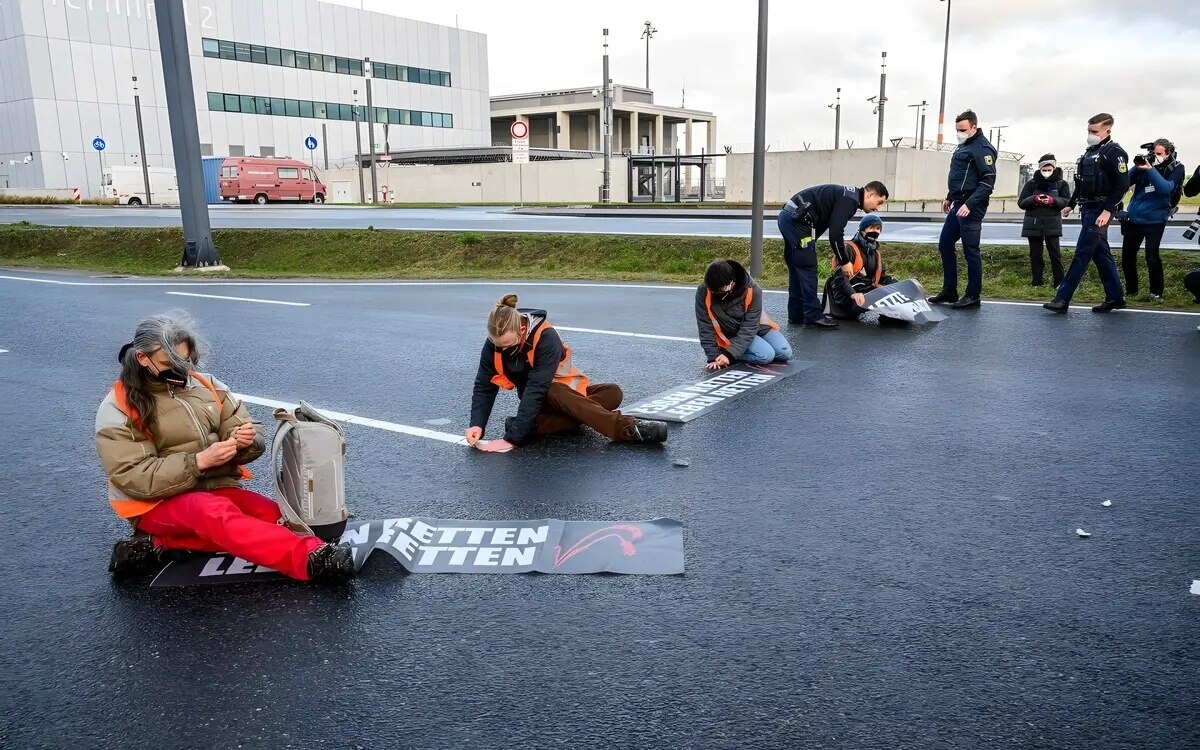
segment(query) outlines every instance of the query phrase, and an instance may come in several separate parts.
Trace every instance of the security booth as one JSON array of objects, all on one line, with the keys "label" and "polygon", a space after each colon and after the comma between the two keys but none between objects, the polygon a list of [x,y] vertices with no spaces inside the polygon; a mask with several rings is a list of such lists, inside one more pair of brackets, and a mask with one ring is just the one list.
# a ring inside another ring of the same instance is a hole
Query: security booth
[{"label": "security booth", "polygon": [[[704,201],[715,196],[708,194],[709,171],[718,157],[712,154],[686,155],[678,153],[672,155],[640,155],[630,154],[628,158],[628,190],[627,203]],[[694,183],[684,175],[690,175],[693,169],[699,169],[699,183]]]}]

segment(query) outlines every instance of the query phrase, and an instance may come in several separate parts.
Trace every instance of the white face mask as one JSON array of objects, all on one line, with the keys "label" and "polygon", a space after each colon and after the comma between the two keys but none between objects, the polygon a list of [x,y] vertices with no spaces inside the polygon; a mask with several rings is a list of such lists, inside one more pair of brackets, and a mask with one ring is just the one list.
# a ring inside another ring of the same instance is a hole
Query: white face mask
[{"label": "white face mask", "polygon": [[1044,178],[1049,179],[1053,176],[1055,170],[1051,169],[1044,169],[1040,171]]},{"label": "white face mask", "polygon": [[1155,155],[1154,161],[1153,163],[1157,165],[1162,165],[1167,161],[1168,157],[1160,155]]},{"label": "white face mask", "polygon": [[1099,145],[1103,139],[1098,135],[1088,132],[1087,139],[1087,144],[1089,147]]},{"label": "white face mask", "polygon": [[961,131],[956,131],[956,135],[958,143],[961,144],[965,143],[965,141],[969,139],[970,135],[968,133]]}]

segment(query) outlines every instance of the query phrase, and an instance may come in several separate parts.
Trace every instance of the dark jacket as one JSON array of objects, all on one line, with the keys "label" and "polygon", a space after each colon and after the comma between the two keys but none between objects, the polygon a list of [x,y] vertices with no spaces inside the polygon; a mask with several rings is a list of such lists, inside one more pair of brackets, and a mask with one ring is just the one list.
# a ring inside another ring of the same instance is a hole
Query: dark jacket
[{"label": "dark jacket", "polygon": [[[1048,180],[1043,177],[1040,170],[1024,186],[1018,200],[1019,207],[1025,211],[1022,237],[1061,237],[1063,233],[1063,225],[1061,212],[1070,202],[1071,188],[1063,178],[1062,170],[1057,167]],[[1055,200],[1051,205],[1040,204],[1035,201],[1036,195],[1049,195]]]},{"label": "dark jacket", "polygon": [[[835,269],[826,284],[825,293],[831,296],[832,303],[839,307],[851,306],[851,295],[855,293],[866,294],[876,288],[874,279],[877,267],[880,273],[879,286],[885,286],[896,282],[888,275],[877,243],[868,242],[860,233],[856,233],[850,242],[859,249],[863,259],[863,267],[854,277],[848,278],[839,269]],[[849,253],[853,254],[853,249],[848,246]],[[839,311],[835,309],[833,314],[838,315]]]},{"label": "dark jacket", "polygon": [[1195,197],[1200,194],[1200,166],[1198,166],[1192,176],[1183,188],[1183,193],[1188,197]]},{"label": "dark jacket", "polygon": [[[529,364],[528,353],[537,329],[546,323],[546,311],[533,309],[519,309],[528,321],[526,336],[515,352],[502,352],[504,372],[514,385],[520,399],[518,412],[505,431],[504,439],[516,445],[525,444],[535,433],[536,419],[545,402],[546,394],[564,354],[564,346],[560,337],[552,327],[542,333],[535,352],[533,367]],[[484,342],[474,386],[470,426],[486,428],[499,387],[490,381],[497,373],[494,363],[495,348],[490,339]]]},{"label": "dark jacket", "polygon": [[1077,162],[1075,178],[1075,187],[1069,206],[1073,208],[1078,205],[1087,210],[1102,210],[1115,213],[1129,187],[1130,178],[1127,152],[1109,136],[1097,145],[1089,147]]},{"label": "dark jacket", "polygon": [[791,200],[798,205],[805,203],[810,204],[809,220],[812,227],[814,241],[827,231],[829,235],[828,240],[836,257],[845,262],[844,232],[848,222],[862,206],[864,189],[856,187],[832,184],[824,184],[807,188],[795,194]]},{"label": "dark jacket", "polygon": [[[733,290],[726,295],[713,292],[711,307],[723,334],[730,342],[728,349],[722,349],[718,343],[706,304],[708,290],[704,283],[698,286],[695,298],[695,310],[700,342],[709,363],[713,362],[720,354],[724,354],[732,361],[740,359],[757,336],[773,329],[763,321],[762,290],[742,265],[731,261],[737,281]],[[747,289],[752,290],[753,294],[749,307],[745,306]]]},{"label": "dark jacket", "polygon": [[1145,170],[1133,165],[1130,174],[1130,185],[1134,191],[1127,210],[1129,223],[1139,225],[1152,225],[1165,224],[1169,219],[1176,196],[1185,177],[1185,167],[1174,159],[1165,164],[1155,165]]},{"label": "dark jacket", "polygon": [[996,181],[996,162],[998,153],[979,129],[975,135],[959,145],[953,153],[948,178],[948,188],[947,199],[954,204],[966,203],[973,213],[980,214],[986,212]]}]

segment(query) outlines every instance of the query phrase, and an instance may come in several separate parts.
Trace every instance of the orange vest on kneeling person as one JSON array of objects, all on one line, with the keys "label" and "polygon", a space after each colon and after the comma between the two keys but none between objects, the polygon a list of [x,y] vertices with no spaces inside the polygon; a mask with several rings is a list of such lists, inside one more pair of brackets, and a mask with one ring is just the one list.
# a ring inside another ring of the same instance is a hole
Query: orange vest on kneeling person
[{"label": "orange vest on kneeling person", "polygon": [[[724,333],[712,309],[712,291],[707,289],[705,303],[706,308],[719,348],[728,349],[732,342]],[[744,311],[748,311],[754,298],[754,286],[748,286],[744,299]],[[779,326],[768,316],[764,310],[759,321],[760,325],[764,324],[775,330],[779,330]]]},{"label": "orange vest on kneeling person", "polygon": [[[589,382],[588,378],[572,365],[572,350],[563,341],[563,355],[553,378],[553,382],[563,384],[582,395],[586,396]],[[494,350],[494,367],[496,374],[491,379],[492,383],[506,390],[513,390],[515,386],[505,373],[502,353],[498,350]],[[545,329],[554,327],[546,320],[535,331],[527,357],[530,368],[534,366],[536,350],[541,337]]]}]

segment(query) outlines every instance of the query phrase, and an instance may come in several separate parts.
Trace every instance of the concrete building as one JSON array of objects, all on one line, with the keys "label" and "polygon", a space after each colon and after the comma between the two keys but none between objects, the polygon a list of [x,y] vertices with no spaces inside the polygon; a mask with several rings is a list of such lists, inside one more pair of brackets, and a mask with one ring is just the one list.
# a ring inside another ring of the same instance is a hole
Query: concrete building
[{"label": "concrete building", "polygon": [[[530,147],[602,151],[602,97],[599,86],[559,91],[491,97],[491,145],[512,145],[509,129],[514,121],[521,120],[530,126]],[[699,154],[702,147],[710,155],[716,150],[717,118],[713,113],[655,104],[653,92],[644,88],[613,84],[613,153],[628,151],[637,154]],[[704,141],[698,140],[697,126],[704,130]]]},{"label": "concrete building", "polygon": [[[356,104],[365,121],[365,59],[373,61],[373,119],[378,150],[490,145],[487,45],[483,34],[310,0],[190,0],[186,3],[189,45],[202,154],[312,157],[319,168],[354,163]],[[85,196],[98,192],[102,157],[106,165],[140,164],[132,78],[137,75],[149,166],[173,166],[153,0],[5,0],[0,7],[0,187],[80,188]],[[310,155],[303,144],[309,135],[318,139],[319,147]],[[107,143],[102,156],[91,147],[98,136]],[[363,150],[370,139],[362,127]]]}]

